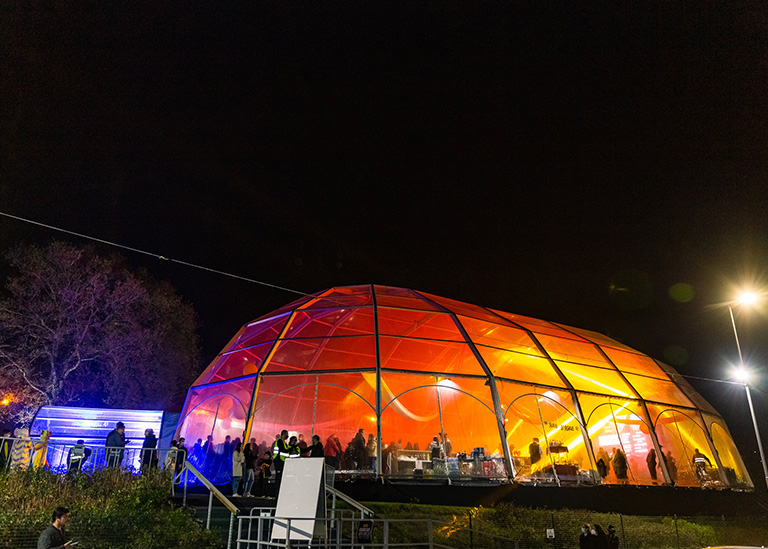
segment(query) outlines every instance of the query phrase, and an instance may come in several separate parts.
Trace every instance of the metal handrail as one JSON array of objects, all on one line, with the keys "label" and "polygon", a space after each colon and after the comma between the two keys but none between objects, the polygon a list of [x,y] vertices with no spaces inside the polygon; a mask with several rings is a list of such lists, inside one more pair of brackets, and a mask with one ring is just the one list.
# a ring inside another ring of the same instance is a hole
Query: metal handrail
[{"label": "metal handrail", "polygon": [[326,485],[326,495],[331,494],[334,498],[338,497],[361,512],[361,516],[367,515],[372,517],[375,513],[370,509],[345,494],[334,488],[330,487]]},{"label": "metal handrail", "polygon": [[[210,492],[213,495],[233,514],[237,514],[239,510],[228,498],[199,471],[186,460],[180,474],[181,475],[186,470],[193,474]],[[185,496],[186,494],[186,489],[187,475],[184,476],[185,488]]]},{"label": "metal handrail", "polygon": [[[256,549],[275,548],[288,549],[295,546],[303,546],[301,541],[291,539],[291,533],[296,531],[292,523],[296,521],[309,521],[320,522],[326,525],[326,531],[335,533],[327,538],[323,546],[335,549],[360,547],[361,542],[354,540],[353,529],[349,533],[351,537],[344,539],[345,524],[352,527],[361,519],[325,518],[317,518],[311,519],[296,517],[292,518],[260,515],[256,517],[253,512],[249,515],[238,517],[238,534],[235,540],[236,547],[247,549],[255,545]],[[378,547],[386,549],[392,547],[423,547],[433,549],[452,549],[448,546],[435,543],[433,530],[434,524],[431,519],[369,519],[374,523],[381,524],[383,528],[381,542],[365,542],[366,547]],[[389,526],[393,523],[426,523],[427,539],[420,542],[394,543],[389,541]],[[284,525],[287,535],[285,539],[274,540],[262,538],[263,531],[271,532],[276,520]],[[257,539],[252,539],[253,530],[251,524],[255,519]],[[244,521],[249,521],[248,529],[244,528]],[[243,537],[247,530],[247,538]]]}]

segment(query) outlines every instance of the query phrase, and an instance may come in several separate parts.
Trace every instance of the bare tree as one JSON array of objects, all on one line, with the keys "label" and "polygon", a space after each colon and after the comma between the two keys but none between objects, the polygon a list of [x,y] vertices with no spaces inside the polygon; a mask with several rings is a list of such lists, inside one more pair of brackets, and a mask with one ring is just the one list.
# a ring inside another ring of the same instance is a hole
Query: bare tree
[{"label": "bare tree", "polygon": [[62,242],[54,242],[45,247],[29,246],[17,248],[7,256],[17,273],[8,280],[6,295],[0,301],[0,392],[14,393],[15,406],[7,407],[17,420],[28,421],[40,406],[48,404],[62,405],[70,403],[93,406],[163,408],[177,401],[199,370],[199,352],[194,309],[179,297],[170,285],[153,281],[146,273],[130,271],[120,256],[102,257],[91,247],[81,248]]}]

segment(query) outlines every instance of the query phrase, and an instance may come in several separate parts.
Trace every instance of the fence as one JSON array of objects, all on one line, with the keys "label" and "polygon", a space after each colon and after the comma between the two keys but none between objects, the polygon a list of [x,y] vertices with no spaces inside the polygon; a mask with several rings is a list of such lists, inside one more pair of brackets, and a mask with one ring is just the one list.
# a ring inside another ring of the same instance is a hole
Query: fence
[{"label": "fence", "polygon": [[[21,439],[9,437],[0,437],[0,471],[6,471],[15,466],[22,467],[32,466],[46,468],[52,472],[61,474],[71,471],[91,472],[104,467],[112,467],[136,473],[145,468],[175,468],[177,462],[182,463],[186,460],[186,450],[174,448],[148,448],[112,447],[89,445],[65,444],[28,439]],[[12,456],[15,448],[29,449],[21,452],[26,458],[14,466]]]},{"label": "fence", "polygon": [[572,510],[546,513],[541,511],[525,509],[517,509],[514,513],[483,519],[474,511],[448,522],[435,522],[435,540],[458,549],[563,549],[579,548],[580,527],[586,523],[599,524],[606,531],[610,525],[614,526],[621,549],[657,548],[662,549],[699,549],[710,546],[725,545],[762,546],[768,539],[768,533],[762,517],[694,517],[625,515]]},{"label": "fence", "polygon": [[[328,549],[354,548],[363,546],[373,548],[406,547],[410,548],[451,549],[450,547],[435,542],[433,521],[429,519],[381,519],[359,518],[338,512],[336,518],[305,519],[275,517],[273,508],[253,508],[249,515],[238,517],[238,528],[236,544],[237,549],[273,549],[299,547],[306,547],[309,540],[314,537],[311,547],[324,547]],[[273,529],[277,527],[287,534],[284,539],[272,539]],[[321,535],[315,536],[307,531],[308,522],[316,535],[320,531]],[[395,541],[406,537],[408,541]]]}]

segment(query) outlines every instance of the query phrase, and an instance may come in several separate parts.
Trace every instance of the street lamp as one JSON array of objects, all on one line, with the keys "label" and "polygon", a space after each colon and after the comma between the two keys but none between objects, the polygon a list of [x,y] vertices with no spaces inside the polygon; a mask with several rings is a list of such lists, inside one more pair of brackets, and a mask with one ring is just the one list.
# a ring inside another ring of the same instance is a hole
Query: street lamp
[{"label": "street lamp", "polygon": [[[762,466],[766,483],[768,489],[768,467],[766,462],[760,435],[751,396],[749,385],[749,373],[745,368],[733,312],[733,303],[729,307],[729,311],[739,356],[739,368],[736,372],[736,378],[744,384],[758,446]],[[756,302],[757,298],[756,294],[750,292],[746,292],[741,294],[736,304],[750,305]]]}]

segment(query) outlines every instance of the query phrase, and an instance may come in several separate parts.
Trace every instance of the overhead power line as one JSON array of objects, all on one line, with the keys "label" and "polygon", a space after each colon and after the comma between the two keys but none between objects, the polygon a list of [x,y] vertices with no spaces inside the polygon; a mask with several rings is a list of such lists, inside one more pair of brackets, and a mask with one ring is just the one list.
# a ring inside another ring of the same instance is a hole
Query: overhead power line
[{"label": "overhead power line", "polygon": [[9,218],[63,233],[75,236],[110,246],[153,257],[157,259],[174,263],[186,266],[244,281],[304,296],[311,296],[311,294],[246,277],[234,274],[189,262],[169,257],[144,250],[99,238],[25,218],[0,211],[0,215]]}]

